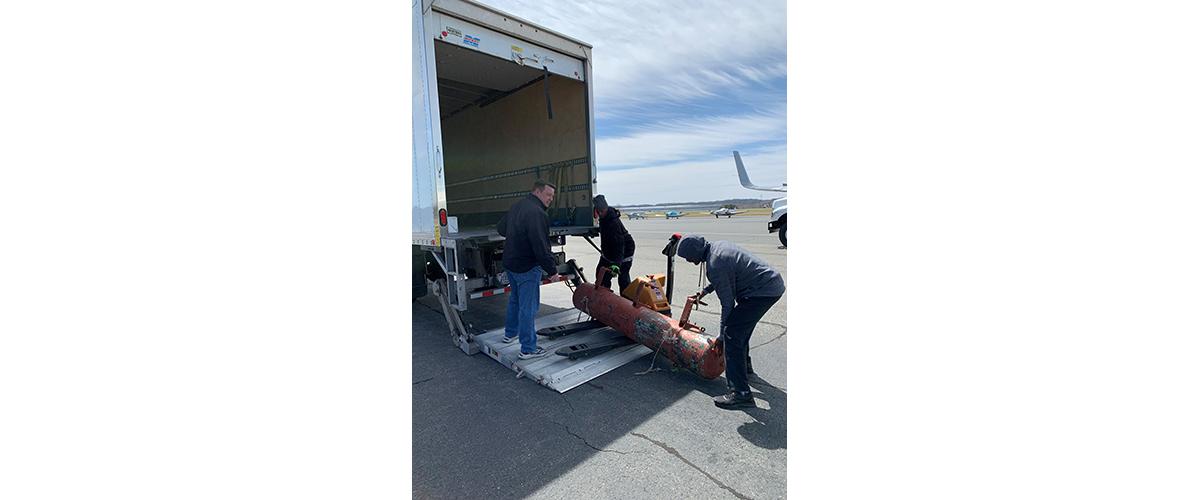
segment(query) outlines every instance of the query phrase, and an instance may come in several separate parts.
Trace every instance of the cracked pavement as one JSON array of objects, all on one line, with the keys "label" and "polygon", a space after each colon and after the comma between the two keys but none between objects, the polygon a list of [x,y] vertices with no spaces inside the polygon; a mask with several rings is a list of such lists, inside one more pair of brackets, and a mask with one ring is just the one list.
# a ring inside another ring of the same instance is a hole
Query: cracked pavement
[{"label": "cracked pavement", "polygon": [[684,457],[675,449],[660,441],[655,440],[642,434],[635,432],[631,432],[632,435],[642,438],[654,444],[689,466],[703,474],[719,487],[731,493],[738,498],[743,499],[747,499],[748,497],[729,487],[706,471],[693,463]]},{"label": "cracked pavement", "polygon": [[[751,343],[757,375],[750,382],[759,399],[757,408],[740,411],[720,410],[710,400],[725,391],[724,377],[709,382],[658,361],[659,370],[638,376],[651,364],[649,354],[563,394],[513,376],[513,372],[483,354],[467,356],[450,344],[445,320],[432,296],[413,304],[413,498],[454,498],[475,497],[561,499],[596,498],[782,498],[786,496],[786,301],[778,302],[756,329]],[[719,220],[634,221],[626,223],[638,243],[633,274],[664,273],[666,260],[659,252],[671,232],[698,232],[711,238],[731,240],[760,255],[786,275],[785,255],[775,237],[765,232],[766,218],[737,217]],[[502,326],[506,296],[473,301],[464,318],[482,330]],[[542,315],[570,308],[570,292],[564,285],[542,287]],[[675,302],[697,289],[698,267],[676,261]],[[594,266],[596,253],[584,240],[570,239],[566,253],[585,267]],[[719,322],[719,304],[713,302],[692,319],[715,332]],[[720,234],[710,235],[689,226]],[[745,236],[725,236],[740,231]]]}]

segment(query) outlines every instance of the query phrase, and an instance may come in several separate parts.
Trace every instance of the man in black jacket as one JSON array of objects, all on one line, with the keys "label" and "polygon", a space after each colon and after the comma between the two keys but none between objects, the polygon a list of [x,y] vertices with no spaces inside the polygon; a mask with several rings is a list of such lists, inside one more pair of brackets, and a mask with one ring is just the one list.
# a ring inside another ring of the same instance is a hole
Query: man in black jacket
[{"label": "man in black jacket", "polygon": [[555,193],[555,185],[539,180],[534,183],[532,192],[513,205],[497,225],[498,233],[505,237],[502,262],[511,287],[505,324],[505,334],[503,342],[510,343],[519,337],[522,350],[518,357],[523,360],[542,357],[548,353],[545,349],[537,346],[537,338],[534,326],[534,320],[540,305],[540,290],[543,274],[552,279],[557,277],[556,263],[549,246],[549,219],[546,211],[553,200]]},{"label": "man in black jacket", "polygon": [[629,285],[631,281],[630,274],[635,247],[634,239],[625,228],[620,219],[620,212],[615,208],[609,207],[603,195],[597,195],[593,200],[595,212],[599,220],[601,235],[601,254],[596,273],[596,281],[601,287],[610,288],[615,266],[618,276],[618,288],[617,293],[621,294]]}]

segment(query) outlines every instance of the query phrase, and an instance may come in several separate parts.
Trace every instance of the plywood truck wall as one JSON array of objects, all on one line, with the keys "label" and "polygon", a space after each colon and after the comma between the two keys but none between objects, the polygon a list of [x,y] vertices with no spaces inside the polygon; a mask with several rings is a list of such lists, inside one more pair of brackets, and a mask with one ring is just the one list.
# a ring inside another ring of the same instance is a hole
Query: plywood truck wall
[{"label": "plywood truck wall", "polygon": [[[540,177],[558,185],[558,194],[551,215],[559,224],[589,226],[592,222],[590,210],[590,169],[588,151],[586,87],[583,82],[551,74],[549,82],[553,119],[548,118],[544,82],[539,81],[484,107],[470,107],[442,119],[442,134],[449,215],[458,217],[460,228],[492,226],[518,198],[528,192],[534,180]],[[471,182],[484,177],[514,173],[518,175],[478,182]]]}]

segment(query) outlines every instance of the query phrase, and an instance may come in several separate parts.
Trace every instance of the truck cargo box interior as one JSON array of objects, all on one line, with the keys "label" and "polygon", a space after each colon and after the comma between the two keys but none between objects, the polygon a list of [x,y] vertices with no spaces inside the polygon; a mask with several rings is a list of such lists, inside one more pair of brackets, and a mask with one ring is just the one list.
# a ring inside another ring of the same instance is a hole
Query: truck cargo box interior
[{"label": "truck cargo box interior", "polygon": [[551,225],[556,226],[591,226],[591,176],[586,83],[439,41],[435,45],[447,207],[448,215],[457,217],[460,230],[493,227],[516,200],[528,193],[534,181],[540,178],[557,185],[556,199],[550,209]]}]

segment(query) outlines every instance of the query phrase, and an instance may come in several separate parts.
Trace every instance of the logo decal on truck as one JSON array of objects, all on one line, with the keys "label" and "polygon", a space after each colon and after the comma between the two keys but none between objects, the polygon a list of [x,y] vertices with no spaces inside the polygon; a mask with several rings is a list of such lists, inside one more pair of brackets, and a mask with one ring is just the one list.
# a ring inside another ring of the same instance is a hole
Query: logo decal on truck
[{"label": "logo decal on truck", "polygon": [[464,35],[463,44],[478,48],[479,46],[480,38],[469,35]]}]

